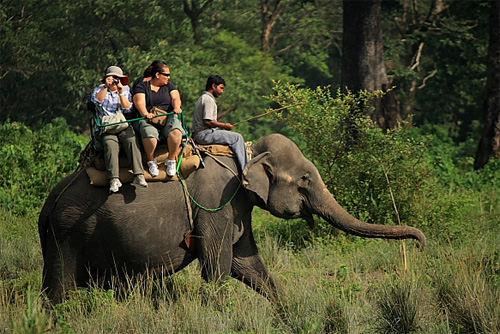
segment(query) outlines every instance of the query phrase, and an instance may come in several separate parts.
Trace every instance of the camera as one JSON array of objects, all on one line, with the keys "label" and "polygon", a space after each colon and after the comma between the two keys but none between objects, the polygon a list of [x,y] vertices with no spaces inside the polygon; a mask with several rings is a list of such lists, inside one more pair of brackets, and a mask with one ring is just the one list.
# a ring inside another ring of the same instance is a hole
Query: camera
[{"label": "camera", "polygon": [[118,79],[114,78],[113,81],[113,82],[116,86],[120,81]]}]

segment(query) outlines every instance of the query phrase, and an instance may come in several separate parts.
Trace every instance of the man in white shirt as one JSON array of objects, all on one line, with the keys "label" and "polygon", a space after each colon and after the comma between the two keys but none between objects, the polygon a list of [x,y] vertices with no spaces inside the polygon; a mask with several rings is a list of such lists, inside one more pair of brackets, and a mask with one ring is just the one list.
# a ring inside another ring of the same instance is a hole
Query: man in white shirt
[{"label": "man in white shirt", "polygon": [[212,75],[208,77],[206,85],[206,90],[197,101],[193,117],[193,137],[196,143],[207,145],[216,144],[229,145],[235,154],[242,172],[248,162],[248,156],[246,150],[245,143],[242,135],[238,133],[229,131],[233,129],[233,125],[229,123],[222,123],[217,120],[217,107],[216,100],[223,92],[225,88],[225,81],[220,75]]}]

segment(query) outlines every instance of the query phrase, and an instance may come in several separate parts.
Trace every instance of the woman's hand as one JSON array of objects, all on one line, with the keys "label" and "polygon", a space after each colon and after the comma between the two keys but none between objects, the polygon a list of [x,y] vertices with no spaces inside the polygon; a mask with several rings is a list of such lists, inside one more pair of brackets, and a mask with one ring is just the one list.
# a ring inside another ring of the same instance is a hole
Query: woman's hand
[{"label": "woman's hand", "polygon": [[118,84],[116,84],[117,89],[120,94],[122,94],[124,91],[124,87],[122,83],[120,82],[122,81],[118,81]]}]

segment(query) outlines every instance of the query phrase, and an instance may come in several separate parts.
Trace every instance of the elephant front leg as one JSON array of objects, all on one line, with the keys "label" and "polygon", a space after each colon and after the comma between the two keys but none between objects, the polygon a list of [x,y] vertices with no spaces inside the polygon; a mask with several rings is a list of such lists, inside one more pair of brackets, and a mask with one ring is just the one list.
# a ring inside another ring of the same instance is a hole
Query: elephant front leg
[{"label": "elephant front leg", "polygon": [[201,266],[202,276],[206,281],[218,281],[224,277],[230,275],[231,269],[231,252],[230,247],[221,247],[212,245],[205,248],[204,254],[199,257],[200,262]]},{"label": "elephant front leg", "polygon": [[278,293],[276,284],[274,279],[270,274],[262,259],[259,254],[256,254],[248,256],[237,256],[236,251],[232,263],[231,274],[234,278],[238,279],[249,286],[256,291],[269,299],[273,301],[278,300]]},{"label": "elephant front leg", "polygon": [[231,274],[232,246],[230,240],[226,234],[222,237],[202,237],[198,244],[199,248],[199,252],[198,255],[201,267],[202,277],[207,281],[218,281],[224,277]]}]

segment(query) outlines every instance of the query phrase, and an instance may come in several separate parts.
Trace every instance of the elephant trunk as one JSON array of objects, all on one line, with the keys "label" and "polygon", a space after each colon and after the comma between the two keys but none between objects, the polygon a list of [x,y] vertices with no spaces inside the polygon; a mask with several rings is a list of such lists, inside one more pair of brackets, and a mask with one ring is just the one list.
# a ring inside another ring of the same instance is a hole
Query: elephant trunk
[{"label": "elephant trunk", "polygon": [[415,228],[407,226],[391,226],[372,224],[361,221],[352,216],[343,208],[338,203],[332,195],[325,188],[325,192],[328,193],[326,201],[323,201],[323,204],[315,207],[317,211],[315,213],[323,218],[334,226],[350,234],[362,237],[375,238],[400,239],[406,239],[411,238],[419,241],[419,247],[423,249],[427,244],[425,235],[419,230]]}]

